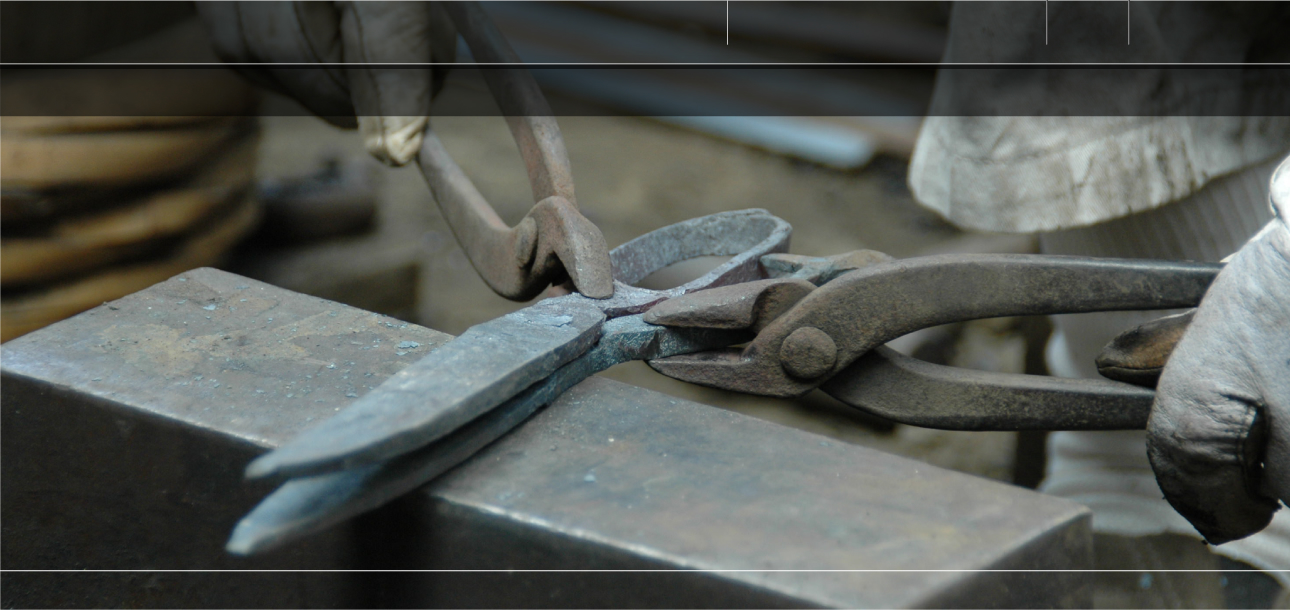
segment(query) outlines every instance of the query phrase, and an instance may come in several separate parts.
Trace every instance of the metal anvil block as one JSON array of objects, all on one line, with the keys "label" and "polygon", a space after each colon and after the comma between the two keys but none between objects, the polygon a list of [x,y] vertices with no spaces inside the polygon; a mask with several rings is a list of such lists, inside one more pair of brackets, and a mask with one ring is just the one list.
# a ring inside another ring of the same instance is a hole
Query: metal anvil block
[{"label": "metal anvil block", "polygon": [[[231,558],[221,548],[232,527],[270,488],[241,481],[246,462],[335,412],[451,337],[428,329],[211,269],[201,268],[8,343],[3,350],[2,563],[3,570],[87,570],[91,572],[6,572],[1,602],[8,606],[634,606],[739,607],[1080,606],[1091,602],[1081,569],[1090,567],[1089,512],[1076,504],[603,379],[588,380],[455,470],[403,499],[343,526],[258,558]],[[472,572],[217,572],[217,570],[480,570]]]}]

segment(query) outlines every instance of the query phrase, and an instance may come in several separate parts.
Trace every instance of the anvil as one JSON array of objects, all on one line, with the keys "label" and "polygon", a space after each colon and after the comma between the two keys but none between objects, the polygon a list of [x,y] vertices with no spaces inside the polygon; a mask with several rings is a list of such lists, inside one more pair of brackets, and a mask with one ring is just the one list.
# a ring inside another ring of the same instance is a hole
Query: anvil
[{"label": "anvil", "polygon": [[[222,551],[227,532],[268,488],[242,482],[244,464],[339,410],[451,337],[429,329],[211,269],[199,269],[5,344],[2,350],[3,605],[262,606],[579,606],[740,607],[1085,606],[1091,599],[1084,570],[1091,565],[1089,511],[1077,504],[600,378],[584,381],[509,434],[421,490],[354,522],[260,557],[235,558]],[[470,572],[173,572],[177,570],[477,570]],[[11,570],[88,570],[44,573]]]}]

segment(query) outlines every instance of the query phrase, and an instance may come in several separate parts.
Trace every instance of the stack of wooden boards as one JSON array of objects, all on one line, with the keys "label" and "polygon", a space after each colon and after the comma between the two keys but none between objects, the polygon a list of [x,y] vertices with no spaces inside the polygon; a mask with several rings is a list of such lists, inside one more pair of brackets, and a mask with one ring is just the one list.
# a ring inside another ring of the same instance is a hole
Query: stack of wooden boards
[{"label": "stack of wooden boards", "polygon": [[[255,101],[252,90],[229,71],[114,70],[58,71],[9,81],[1,94],[7,115],[0,122],[0,338],[4,341],[147,287],[189,269],[216,263],[257,224],[260,213],[252,194],[257,140],[255,121],[247,116]],[[145,101],[148,109],[167,108],[166,116],[69,116],[70,99],[103,101],[102,107],[129,109],[133,100]]]}]

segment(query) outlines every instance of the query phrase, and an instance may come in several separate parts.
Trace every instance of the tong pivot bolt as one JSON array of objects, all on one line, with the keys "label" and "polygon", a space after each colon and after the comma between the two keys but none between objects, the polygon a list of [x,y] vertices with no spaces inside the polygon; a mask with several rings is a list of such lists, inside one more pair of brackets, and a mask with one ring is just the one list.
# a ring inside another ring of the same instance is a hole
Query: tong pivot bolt
[{"label": "tong pivot bolt", "polygon": [[807,380],[819,378],[832,370],[837,360],[837,349],[833,340],[822,330],[812,327],[803,327],[795,330],[782,342],[779,355],[781,363],[786,372],[797,378]]}]

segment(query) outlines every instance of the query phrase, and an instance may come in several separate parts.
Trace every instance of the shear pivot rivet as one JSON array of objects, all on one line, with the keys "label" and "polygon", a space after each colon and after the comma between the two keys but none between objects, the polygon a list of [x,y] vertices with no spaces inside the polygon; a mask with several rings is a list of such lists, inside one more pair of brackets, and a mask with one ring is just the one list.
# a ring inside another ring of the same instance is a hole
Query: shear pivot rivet
[{"label": "shear pivot rivet", "polygon": [[782,343],[779,356],[783,368],[792,376],[801,379],[815,379],[831,371],[837,361],[837,349],[833,340],[822,330],[812,327],[803,327],[795,330]]}]

